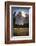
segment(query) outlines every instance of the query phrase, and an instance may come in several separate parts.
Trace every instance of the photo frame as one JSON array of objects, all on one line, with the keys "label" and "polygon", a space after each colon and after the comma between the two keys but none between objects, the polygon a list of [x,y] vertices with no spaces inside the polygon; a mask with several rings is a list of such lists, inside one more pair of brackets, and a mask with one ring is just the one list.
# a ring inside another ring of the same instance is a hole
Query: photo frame
[{"label": "photo frame", "polygon": [[29,2],[14,2],[9,1],[5,2],[5,42],[6,44],[19,43],[30,43],[35,42],[35,3]]}]

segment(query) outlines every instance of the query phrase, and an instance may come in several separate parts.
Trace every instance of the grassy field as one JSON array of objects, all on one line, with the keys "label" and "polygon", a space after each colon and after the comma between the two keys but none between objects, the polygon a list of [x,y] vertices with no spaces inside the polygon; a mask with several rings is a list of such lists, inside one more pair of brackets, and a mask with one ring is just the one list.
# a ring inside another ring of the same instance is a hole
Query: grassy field
[{"label": "grassy field", "polygon": [[13,35],[16,36],[25,36],[29,35],[29,28],[14,28]]}]

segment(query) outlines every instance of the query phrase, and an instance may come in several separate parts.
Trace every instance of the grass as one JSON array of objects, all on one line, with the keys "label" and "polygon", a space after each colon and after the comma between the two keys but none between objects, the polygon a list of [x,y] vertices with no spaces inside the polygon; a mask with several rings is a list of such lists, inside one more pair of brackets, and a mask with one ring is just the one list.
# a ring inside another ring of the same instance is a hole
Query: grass
[{"label": "grass", "polygon": [[14,28],[14,33],[13,31],[14,36],[24,36],[29,35],[29,28]]}]

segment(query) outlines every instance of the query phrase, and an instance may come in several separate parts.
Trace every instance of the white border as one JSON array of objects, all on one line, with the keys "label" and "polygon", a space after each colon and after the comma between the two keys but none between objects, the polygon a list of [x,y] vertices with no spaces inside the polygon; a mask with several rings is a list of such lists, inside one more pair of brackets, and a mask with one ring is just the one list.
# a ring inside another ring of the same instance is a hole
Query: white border
[{"label": "white border", "polygon": [[[32,40],[32,6],[31,6],[23,5],[25,6],[21,5],[10,5],[10,40]],[[11,37],[11,7],[30,7],[30,8],[29,12],[30,10],[29,15],[29,36],[17,36],[13,37],[15,36]]]}]

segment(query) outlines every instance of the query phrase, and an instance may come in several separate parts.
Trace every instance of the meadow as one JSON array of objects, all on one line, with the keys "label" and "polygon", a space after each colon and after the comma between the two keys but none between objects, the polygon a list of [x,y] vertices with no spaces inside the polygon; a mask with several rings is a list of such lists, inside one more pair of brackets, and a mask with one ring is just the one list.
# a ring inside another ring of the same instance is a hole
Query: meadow
[{"label": "meadow", "polygon": [[14,30],[13,35],[16,36],[25,36],[29,35],[29,28],[14,28]]}]

